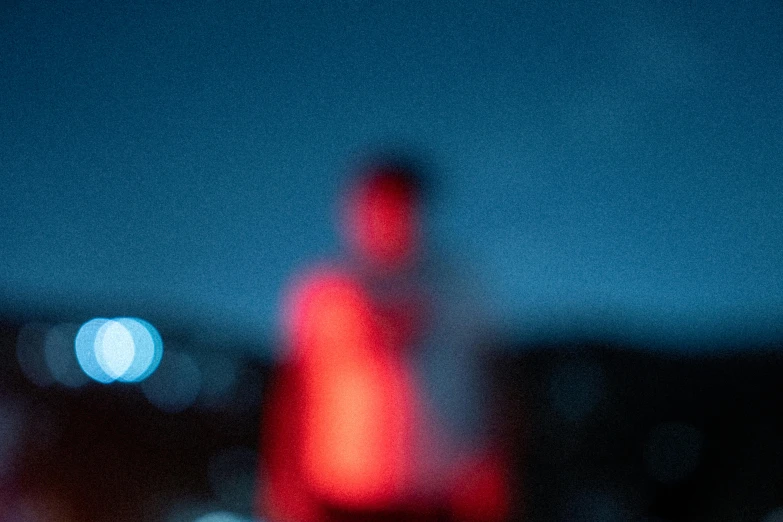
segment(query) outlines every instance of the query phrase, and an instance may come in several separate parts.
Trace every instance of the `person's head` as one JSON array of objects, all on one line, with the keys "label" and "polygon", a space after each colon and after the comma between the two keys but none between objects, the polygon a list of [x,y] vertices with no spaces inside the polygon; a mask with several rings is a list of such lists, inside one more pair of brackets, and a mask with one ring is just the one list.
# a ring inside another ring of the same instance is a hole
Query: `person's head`
[{"label": "person's head", "polygon": [[421,217],[422,189],[420,175],[410,166],[396,162],[376,162],[363,169],[352,185],[343,201],[341,226],[352,255],[375,268],[383,270],[399,270],[411,266],[417,258],[421,247]]}]

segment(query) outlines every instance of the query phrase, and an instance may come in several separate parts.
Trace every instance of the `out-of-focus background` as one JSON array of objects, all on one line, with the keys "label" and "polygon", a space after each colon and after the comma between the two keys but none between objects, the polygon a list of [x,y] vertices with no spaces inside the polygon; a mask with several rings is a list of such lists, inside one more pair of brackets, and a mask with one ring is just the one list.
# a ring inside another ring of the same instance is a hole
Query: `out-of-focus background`
[{"label": "out-of-focus background", "polygon": [[[497,404],[518,454],[518,518],[534,520],[783,520],[783,427],[780,412],[783,331],[783,4],[776,0],[685,2],[460,2],[137,2],[36,2],[19,0],[0,5],[0,502],[0,520],[71,520],[230,521],[249,517],[263,394],[277,354],[277,309],[289,277],[312,262],[341,255],[333,223],[336,196],[361,155],[390,146],[415,150],[431,165],[436,187],[430,213],[430,250],[468,269],[485,296],[487,343],[492,349]],[[143,381],[101,384],[87,375],[72,349],[80,327],[95,317],[139,317],[149,322],[131,328],[148,342],[159,332],[164,350],[160,365]]]}]

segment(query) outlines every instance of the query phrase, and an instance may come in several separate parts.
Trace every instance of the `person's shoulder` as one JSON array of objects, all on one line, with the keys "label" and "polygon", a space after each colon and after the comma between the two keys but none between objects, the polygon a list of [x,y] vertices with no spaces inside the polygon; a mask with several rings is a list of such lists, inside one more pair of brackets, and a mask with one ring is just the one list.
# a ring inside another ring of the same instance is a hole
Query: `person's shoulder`
[{"label": "person's shoulder", "polygon": [[286,296],[288,301],[299,302],[332,293],[338,289],[355,287],[359,286],[358,280],[351,272],[347,266],[336,262],[330,263],[321,263],[311,266],[297,274],[289,283]]},{"label": "person's shoulder", "polygon": [[291,280],[284,297],[283,310],[286,321],[290,327],[301,323],[305,316],[311,317],[342,303],[364,301],[364,292],[357,276],[347,266],[337,263],[320,263],[305,270]]},{"label": "person's shoulder", "polygon": [[292,283],[285,298],[282,321],[282,338],[289,351],[289,361],[294,361],[298,356],[309,352],[311,358],[315,353],[324,354],[320,349],[333,340],[342,336],[355,334],[368,324],[371,311],[370,302],[358,278],[343,266],[333,264],[319,265],[301,273]]}]

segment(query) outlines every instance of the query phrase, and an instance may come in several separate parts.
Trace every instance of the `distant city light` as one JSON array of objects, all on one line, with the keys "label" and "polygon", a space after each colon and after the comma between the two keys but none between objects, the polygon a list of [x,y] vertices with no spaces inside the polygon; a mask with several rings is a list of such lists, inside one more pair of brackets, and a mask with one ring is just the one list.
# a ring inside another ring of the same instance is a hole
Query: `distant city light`
[{"label": "distant city light", "polygon": [[201,387],[201,371],[192,358],[186,353],[174,350],[167,349],[156,372],[141,383],[142,391],[149,401],[163,411],[169,413],[178,413],[188,408],[195,402]]},{"label": "distant city light", "polygon": [[213,512],[200,516],[193,522],[251,522],[251,520],[226,511],[219,511]]},{"label": "distant city light", "polygon": [[81,327],[74,342],[75,351],[79,365],[87,376],[101,383],[108,383],[118,380],[122,382],[138,382],[144,380],[157,368],[163,353],[163,345],[160,336],[154,327],[141,319],[124,317],[113,320],[102,318],[91,319]]}]

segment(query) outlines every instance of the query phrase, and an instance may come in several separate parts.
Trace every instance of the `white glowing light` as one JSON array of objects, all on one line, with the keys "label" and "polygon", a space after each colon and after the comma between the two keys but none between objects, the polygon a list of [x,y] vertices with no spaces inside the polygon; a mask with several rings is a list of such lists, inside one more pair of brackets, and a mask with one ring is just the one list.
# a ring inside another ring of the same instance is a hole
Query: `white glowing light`
[{"label": "white glowing light", "polygon": [[140,319],[124,317],[112,320],[101,318],[94,319],[84,324],[77,335],[74,344],[79,365],[88,376],[101,383],[108,383],[118,380],[122,382],[140,382],[150,375],[157,367],[163,354],[163,345],[160,335],[152,325]]},{"label": "white glowing light", "polygon": [[[145,372],[152,362],[155,354],[155,349],[152,337],[147,329],[142,326],[137,320],[129,318],[119,318],[114,321],[123,327],[127,332],[133,345],[132,358],[126,345],[125,347],[125,353],[119,354],[125,357],[122,361],[123,365],[128,361],[127,368],[116,379],[125,382],[134,382]],[[128,339],[117,339],[126,343]]]},{"label": "white glowing light", "polygon": [[95,348],[99,330],[110,320],[103,318],[95,318],[82,325],[78,332],[74,342],[74,346],[78,362],[83,371],[94,380],[105,384],[116,380],[104,370],[98,360]]},{"label": "white glowing light", "polygon": [[126,373],[133,362],[136,352],[134,338],[123,324],[115,320],[110,320],[101,326],[96,336],[94,347],[97,361],[103,370],[114,379],[118,379]]}]

